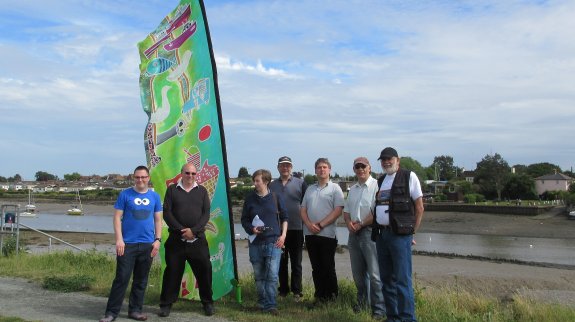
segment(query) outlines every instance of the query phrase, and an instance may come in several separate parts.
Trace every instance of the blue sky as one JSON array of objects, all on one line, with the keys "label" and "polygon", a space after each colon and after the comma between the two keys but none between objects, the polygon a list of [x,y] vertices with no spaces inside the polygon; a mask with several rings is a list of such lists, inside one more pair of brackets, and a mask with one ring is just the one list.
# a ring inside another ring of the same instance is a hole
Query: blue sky
[{"label": "blue sky", "polygon": [[[549,162],[569,171],[575,164],[575,40],[575,1],[383,1],[320,1],[205,1],[217,67],[230,174],[235,177],[241,165],[252,171],[262,167],[275,171],[277,158],[285,154],[294,158],[294,169],[312,173],[315,159],[328,156],[336,173],[350,175],[353,157],[367,156],[377,172],[381,170],[376,160],[382,147],[394,146],[402,156],[410,156],[427,167],[439,155],[452,155],[457,166],[472,170],[486,154],[499,153],[510,165]],[[90,1],[68,0],[0,0],[0,152],[0,176],[20,174],[31,181],[38,170],[62,176],[67,173],[95,174],[130,173],[137,164],[146,164],[143,137],[147,117],[141,106],[138,87],[139,57],[136,46],[179,2],[174,0],[108,0]]]}]

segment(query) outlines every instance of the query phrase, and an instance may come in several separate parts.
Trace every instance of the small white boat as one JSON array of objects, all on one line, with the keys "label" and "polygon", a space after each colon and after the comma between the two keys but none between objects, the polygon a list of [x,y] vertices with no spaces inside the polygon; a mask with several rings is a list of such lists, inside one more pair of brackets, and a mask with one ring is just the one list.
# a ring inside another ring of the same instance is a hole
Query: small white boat
[{"label": "small white boat", "polygon": [[22,212],[20,214],[21,217],[35,217],[37,216],[36,211],[36,207],[33,200],[32,201],[31,190],[28,190],[29,192],[28,204],[25,206],[25,210]]},{"label": "small white boat", "polygon": [[76,205],[72,205],[70,209],[67,210],[67,214],[70,215],[78,216],[83,215],[83,210],[79,193],[78,189],[76,192],[76,201],[79,203]]}]

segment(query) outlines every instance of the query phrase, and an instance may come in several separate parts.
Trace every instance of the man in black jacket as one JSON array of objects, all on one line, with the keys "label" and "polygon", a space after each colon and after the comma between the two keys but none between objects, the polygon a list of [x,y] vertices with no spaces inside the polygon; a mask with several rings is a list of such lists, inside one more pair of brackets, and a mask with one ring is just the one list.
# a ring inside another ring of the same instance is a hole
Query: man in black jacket
[{"label": "man in black jacket", "polygon": [[387,321],[398,322],[409,322],[416,321],[414,294],[412,284],[412,266],[411,247],[414,243],[413,235],[420,225],[424,210],[421,187],[419,180],[413,172],[405,170],[399,168],[400,160],[396,150],[390,146],[381,151],[379,159],[384,172],[384,177],[379,180],[380,185],[376,197],[375,222],[374,226],[376,246],[378,257],[383,294],[386,308]]},{"label": "man in black jacket", "polygon": [[160,316],[165,317],[169,316],[172,304],[177,300],[186,261],[189,263],[198,284],[200,299],[203,305],[205,314],[209,316],[214,314],[212,291],[212,270],[208,245],[205,234],[205,227],[209,220],[210,208],[210,202],[207,190],[196,182],[197,169],[191,162],[183,166],[181,170],[181,178],[178,183],[169,186],[164,197],[163,212],[164,219],[169,228],[169,235],[165,245],[165,259],[166,267],[164,271],[160,301]]}]

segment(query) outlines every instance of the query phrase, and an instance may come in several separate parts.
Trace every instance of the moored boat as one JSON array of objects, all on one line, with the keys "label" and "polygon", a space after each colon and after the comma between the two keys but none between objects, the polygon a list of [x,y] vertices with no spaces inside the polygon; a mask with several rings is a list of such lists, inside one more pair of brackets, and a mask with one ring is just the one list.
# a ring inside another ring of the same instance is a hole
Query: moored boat
[{"label": "moored boat", "polygon": [[78,216],[83,215],[83,210],[79,193],[78,189],[76,192],[76,201],[79,203],[76,205],[72,205],[70,209],[67,210],[67,214],[69,215],[73,215]]}]

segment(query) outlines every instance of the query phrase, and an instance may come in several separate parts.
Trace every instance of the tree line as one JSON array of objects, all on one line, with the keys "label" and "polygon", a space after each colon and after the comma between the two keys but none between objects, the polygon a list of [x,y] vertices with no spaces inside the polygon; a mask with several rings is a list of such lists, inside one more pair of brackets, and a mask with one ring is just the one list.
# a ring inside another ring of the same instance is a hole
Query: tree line
[{"label": "tree line", "polygon": [[[477,201],[486,200],[535,200],[539,199],[550,200],[560,199],[565,200],[574,200],[569,204],[575,204],[575,184],[572,184],[569,192],[548,192],[541,196],[537,195],[535,188],[535,178],[545,175],[559,173],[575,178],[575,174],[569,170],[564,171],[557,165],[546,162],[536,163],[528,165],[516,164],[511,166],[500,154],[496,153],[492,155],[487,154],[476,164],[476,168],[473,172],[473,182],[466,181],[463,168],[457,167],[452,156],[446,155],[435,156],[432,164],[426,167],[422,166],[420,162],[408,156],[401,157],[400,166],[405,169],[415,172],[422,183],[424,191],[430,192],[430,187],[424,183],[431,180],[445,182],[445,190],[457,191]],[[251,184],[251,178],[246,167],[241,167],[238,173],[238,180],[244,184]],[[303,176],[306,183],[313,184],[316,180],[315,174],[303,174],[299,172],[294,172],[294,176]],[[342,176],[335,173],[332,178],[355,182],[356,176]],[[376,178],[381,174],[372,172],[372,177]]]}]

